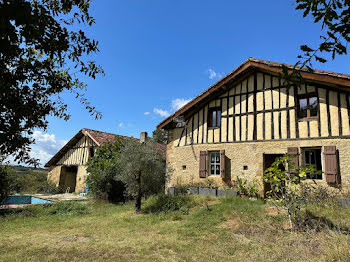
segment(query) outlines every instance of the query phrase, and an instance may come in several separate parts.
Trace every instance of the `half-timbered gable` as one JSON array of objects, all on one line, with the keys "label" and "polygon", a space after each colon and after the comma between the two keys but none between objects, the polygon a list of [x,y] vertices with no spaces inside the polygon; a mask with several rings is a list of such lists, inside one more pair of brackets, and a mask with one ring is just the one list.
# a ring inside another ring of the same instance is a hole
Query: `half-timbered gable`
[{"label": "half-timbered gable", "polygon": [[[349,91],[312,83],[307,83],[298,88],[285,86],[280,78],[263,72],[256,72],[220,95],[212,99],[185,119],[186,125],[169,131],[176,146],[185,146],[199,144],[226,143],[257,141],[327,138],[345,137],[350,136],[349,99]],[[214,117],[216,122],[215,126],[209,121],[213,121],[213,111],[218,113]],[[312,115],[308,115],[310,105],[313,110]]]},{"label": "half-timbered gable", "polygon": [[87,175],[86,164],[93,156],[96,148],[97,147],[108,142],[114,142],[118,135],[98,131],[84,128],[79,131],[73,138],[46,163],[44,167],[49,167],[48,180],[52,182],[63,190],[69,192],[85,192],[85,183]]},{"label": "half-timbered gable", "polygon": [[[214,156],[219,154],[220,150],[226,150],[226,155],[230,168],[226,168],[226,174],[234,179],[236,175],[251,177],[262,176],[265,163],[269,162],[264,155],[276,156],[287,153],[288,148],[296,148],[300,154],[300,163],[314,164],[324,171],[327,167],[325,147],[337,145],[337,153],[342,146],[344,152],[339,152],[343,162],[339,170],[338,175],[342,174],[344,184],[350,183],[350,163],[345,157],[350,151],[350,76],[331,72],[316,70],[312,73],[305,70],[299,69],[305,81],[301,86],[287,85],[282,77],[282,64],[254,59],[249,59],[229,74],[195,98],[182,108],[160,123],[157,127],[167,129],[169,133],[168,156],[168,163],[176,171],[173,181],[189,181],[198,180],[198,170],[203,175],[203,169],[199,170],[201,152],[207,152],[206,165],[206,177],[211,175],[210,168],[219,168],[219,165],[209,163],[210,151]],[[184,123],[179,123],[178,119],[184,119]],[[320,180],[327,180],[324,175]]]}]

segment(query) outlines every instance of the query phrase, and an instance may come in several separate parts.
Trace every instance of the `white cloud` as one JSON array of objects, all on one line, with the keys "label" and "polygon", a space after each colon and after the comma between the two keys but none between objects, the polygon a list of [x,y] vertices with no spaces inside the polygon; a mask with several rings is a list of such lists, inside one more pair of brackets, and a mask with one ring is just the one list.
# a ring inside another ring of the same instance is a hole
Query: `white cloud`
[{"label": "white cloud", "polygon": [[50,134],[44,133],[40,131],[34,131],[33,136],[35,140],[35,145],[34,143],[31,147],[30,157],[36,158],[40,160],[40,164],[43,165],[49,161],[67,142],[66,140],[57,140],[54,134]]},{"label": "white cloud", "polygon": [[149,112],[144,112],[144,115],[149,115],[151,113]]},{"label": "white cloud", "polygon": [[124,127],[124,123],[122,122],[121,121],[118,125],[119,129],[120,128]]},{"label": "white cloud", "polygon": [[[170,110],[165,110],[157,108],[154,108],[153,111],[156,114],[162,117],[167,117],[174,112],[180,109],[181,108],[191,100],[191,99],[178,98],[171,100]],[[149,115],[145,113],[150,113],[148,112],[143,113],[146,115]]]},{"label": "white cloud", "polygon": [[209,79],[211,79],[222,78],[223,74],[222,73],[218,73],[213,70],[214,69],[209,68],[207,71],[207,72],[209,75]]},{"label": "white cloud", "polygon": [[173,111],[176,111],[183,107],[184,105],[188,103],[191,99],[188,99],[179,98],[172,100],[171,105]]},{"label": "white cloud", "polygon": [[166,110],[158,109],[159,108],[154,108],[153,111],[154,113],[159,115],[163,117],[167,117],[171,114]]}]

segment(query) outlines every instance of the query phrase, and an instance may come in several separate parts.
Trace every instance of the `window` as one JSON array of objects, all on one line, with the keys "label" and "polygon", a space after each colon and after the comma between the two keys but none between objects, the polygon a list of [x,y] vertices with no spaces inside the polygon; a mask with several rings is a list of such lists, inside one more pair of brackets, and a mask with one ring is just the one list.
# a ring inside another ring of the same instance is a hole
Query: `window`
[{"label": "window", "polygon": [[91,159],[93,156],[94,158],[94,151],[93,147],[91,147],[89,148],[90,154]]},{"label": "window", "polygon": [[318,103],[316,94],[307,94],[309,95],[300,96],[299,99],[299,105],[298,109],[299,113],[299,117],[300,119],[307,118],[314,118],[318,116]]},{"label": "window", "polygon": [[211,152],[210,155],[210,175],[220,175],[220,152]]},{"label": "window", "polygon": [[[322,170],[321,155],[321,149],[304,149],[303,154],[304,165],[314,165],[316,169],[316,170],[320,171]],[[318,180],[322,179],[322,174],[310,177],[312,176],[309,174],[307,174],[307,179],[318,179]]]},{"label": "window", "polygon": [[220,127],[221,123],[221,109],[219,108],[209,108],[208,115],[208,126],[211,127]]}]

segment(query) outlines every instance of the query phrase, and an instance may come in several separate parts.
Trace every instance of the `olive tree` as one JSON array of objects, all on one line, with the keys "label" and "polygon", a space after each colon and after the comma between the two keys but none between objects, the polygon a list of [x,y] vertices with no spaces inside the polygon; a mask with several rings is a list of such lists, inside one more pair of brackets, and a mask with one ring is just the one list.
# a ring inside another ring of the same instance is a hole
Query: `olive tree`
[{"label": "olive tree", "polygon": [[117,163],[120,168],[117,174],[117,178],[125,184],[127,192],[131,195],[135,197],[136,201],[135,208],[136,206],[136,212],[141,212],[141,203],[142,197],[158,193],[164,190],[166,180],[165,161],[163,153],[155,148],[151,142],[140,143],[130,139],[125,139],[124,141],[117,159]]}]

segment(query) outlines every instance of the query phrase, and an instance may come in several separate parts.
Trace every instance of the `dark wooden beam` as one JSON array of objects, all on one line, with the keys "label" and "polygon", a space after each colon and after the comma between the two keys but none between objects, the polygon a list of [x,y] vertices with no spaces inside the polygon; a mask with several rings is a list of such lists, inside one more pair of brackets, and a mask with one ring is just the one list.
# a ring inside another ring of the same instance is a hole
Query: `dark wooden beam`
[{"label": "dark wooden beam", "polygon": [[266,90],[265,81],[265,75],[263,72],[263,137],[264,141],[266,137],[265,124],[265,108],[266,110],[265,105],[265,94]]},{"label": "dark wooden beam", "polygon": [[[248,113],[249,108],[248,107],[249,103],[248,105],[249,100],[248,93],[249,81],[249,77],[247,78],[246,87],[246,112]],[[245,134],[246,141],[250,140],[248,138],[248,124],[249,126],[248,118],[248,114],[246,117],[246,131],[245,129],[246,136]]]},{"label": "dark wooden beam", "polygon": [[[229,141],[229,118],[227,118],[226,125],[226,141]],[[226,111],[226,115],[229,115],[229,99],[230,101],[229,93],[229,89],[227,92],[227,102]]]},{"label": "dark wooden beam", "polygon": [[[272,111],[271,116],[271,139],[274,139],[274,115]],[[273,96],[273,91],[271,88],[271,108],[274,109]],[[270,75],[270,83],[272,89],[273,86],[273,77],[274,76]]]},{"label": "dark wooden beam", "polygon": [[257,96],[256,98],[257,92],[257,74],[255,71],[254,76],[254,88],[253,105],[254,116],[253,129],[253,140],[257,140],[257,112],[256,114],[257,108]]}]

